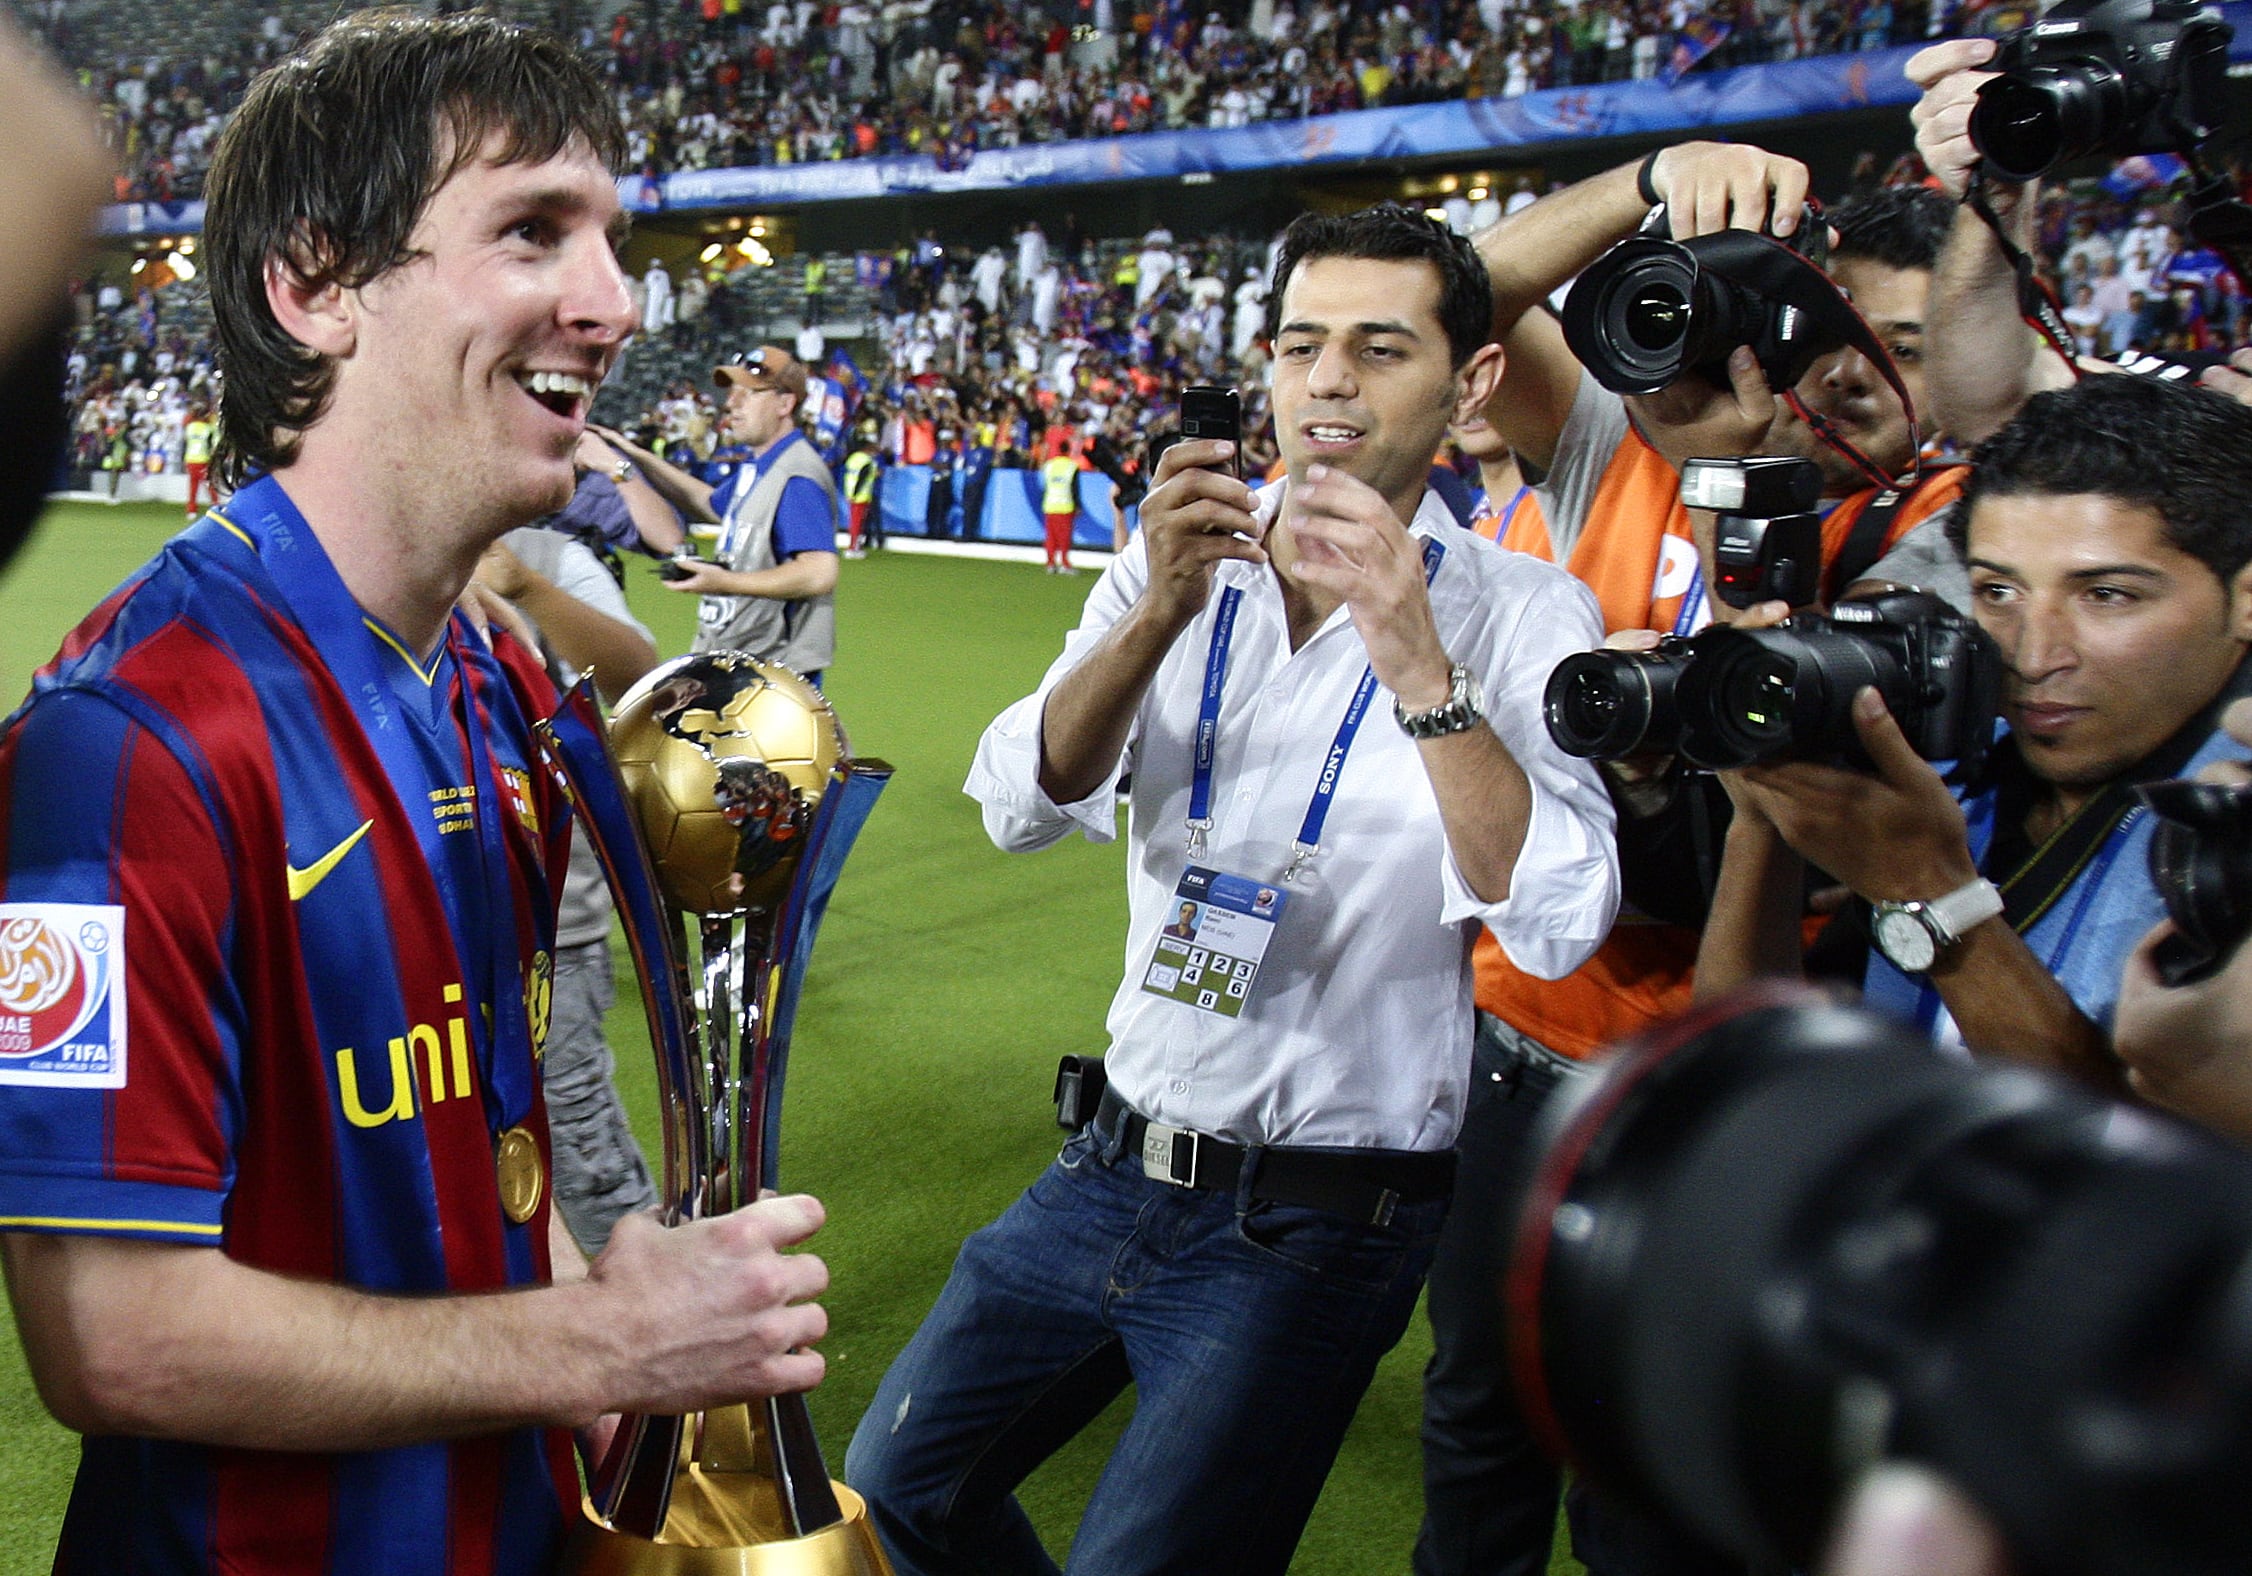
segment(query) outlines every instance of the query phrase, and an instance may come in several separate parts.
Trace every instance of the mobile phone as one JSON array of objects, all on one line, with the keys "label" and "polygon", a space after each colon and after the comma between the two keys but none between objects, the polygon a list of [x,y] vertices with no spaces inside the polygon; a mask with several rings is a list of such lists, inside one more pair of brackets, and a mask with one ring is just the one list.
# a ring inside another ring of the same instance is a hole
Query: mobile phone
[{"label": "mobile phone", "polygon": [[662,580],[676,581],[692,577],[697,560],[674,557],[665,559],[658,564],[657,572]]},{"label": "mobile phone", "polygon": [[1242,410],[1240,393],[1233,387],[1189,386],[1182,391],[1180,406],[1180,433],[1182,438],[1223,440],[1236,444],[1236,451],[1225,466],[1227,474],[1240,478],[1242,473],[1241,440]]}]

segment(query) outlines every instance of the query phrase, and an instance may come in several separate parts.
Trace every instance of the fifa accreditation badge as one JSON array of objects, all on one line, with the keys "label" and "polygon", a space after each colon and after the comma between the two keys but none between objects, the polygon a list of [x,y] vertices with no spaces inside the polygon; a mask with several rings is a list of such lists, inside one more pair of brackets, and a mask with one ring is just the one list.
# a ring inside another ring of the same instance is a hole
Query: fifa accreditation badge
[{"label": "fifa accreditation badge", "polygon": [[1192,865],[1179,883],[1142,984],[1142,991],[1233,1019],[1241,1014],[1288,897],[1276,886]]},{"label": "fifa accreditation badge", "polygon": [[545,1184],[544,1168],[536,1140],[527,1128],[517,1125],[502,1133],[497,1141],[496,1166],[500,1199],[508,1219],[514,1224],[525,1225],[536,1213],[542,1200]]}]

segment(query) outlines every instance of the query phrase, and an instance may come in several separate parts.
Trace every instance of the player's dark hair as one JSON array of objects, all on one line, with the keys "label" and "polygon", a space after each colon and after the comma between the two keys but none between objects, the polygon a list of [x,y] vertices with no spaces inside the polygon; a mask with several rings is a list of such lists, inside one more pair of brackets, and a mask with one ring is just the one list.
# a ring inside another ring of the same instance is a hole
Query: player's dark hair
[{"label": "player's dark hair", "polygon": [[358,289],[417,256],[408,242],[431,198],[454,174],[482,155],[506,164],[545,162],[582,143],[613,170],[623,161],[623,130],[595,71],[561,40],[479,13],[432,17],[398,7],[361,12],[329,27],[306,49],[258,77],[218,141],[207,181],[206,252],[223,384],[213,471],[224,485],[239,486],[251,469],[284,466],[296,457],[300,434],[320,418],[333,388],[334,365],[285,331],[265,295],[268,264],[287,270],[307,286]]},{"label": "player's dark hair", "polygon": [[2226,587],[2252,558],[2252,510],[2245,498],[2246,477],[2252,477],[2252,408],[2207,389],[2121,373],[2086,378],[2067,388],[2033,396],[2016,418],[1975,451],[1973,470],[1947,529],[1959,553],[1963,551],[1976,506],[1989,497],[2099,495],[2153,510],[2161,518],[2169,545],[2202,561]]},{"label": "player's dark hair", "polygon": [[1469,241],[1421,211],[1390,201],[1346,214],[1304,214],[1287,228],[1267,299],[1265,331],[1270,344],[1279,334],[1285,289],[1295,269],[1304,262],[1333,257],[1389,261],[1429,261],[1442,279],[1438,318],[1449,342],[1451,366],[1459,370],[1491,336],[1492,298],[1487,270]]},{"label": "player's dark hair", "polygon": [[1833,259],[1862,258],[1899,269],[1935,270],[1958,206],[1938,191],[1920,186],[1882,187],[1850,198],[1825,213],[1825,220],[1838,234],[1830,254]]}]

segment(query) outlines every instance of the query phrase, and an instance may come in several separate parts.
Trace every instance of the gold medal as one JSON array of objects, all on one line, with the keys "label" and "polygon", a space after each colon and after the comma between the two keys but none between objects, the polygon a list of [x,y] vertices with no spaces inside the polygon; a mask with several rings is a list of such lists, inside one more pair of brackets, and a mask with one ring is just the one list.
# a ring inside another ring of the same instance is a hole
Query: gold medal
[{"label": "gold medal", "polygon": [[516,1125],[501,1134],[497,1146],[496,1161],[500,1199],[505,1213],[512,1222],[520,1225],[530,1221],[543,1200],[545,1183],[543,1166],[536,1140],[526,1127]]}]

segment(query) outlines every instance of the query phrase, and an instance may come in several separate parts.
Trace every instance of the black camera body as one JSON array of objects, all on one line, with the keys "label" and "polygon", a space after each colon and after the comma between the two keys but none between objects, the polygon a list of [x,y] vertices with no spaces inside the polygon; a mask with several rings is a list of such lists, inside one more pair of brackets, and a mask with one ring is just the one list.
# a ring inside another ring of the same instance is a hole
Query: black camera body
[{"label": "black camera body", "polygon": [[2149,848],[2150,873],[2176,931],[2157,947],[2153,960],[2161,979],[2171,987],[2202,981],[2223,967],[2252,931],[2252,787],[2182,780],[2143,784],[2137,792],[2158,820]]},{"label": "black camera body", "polygon": [[1812,511],[1820,496],[1823,481],[1819,466],[1804,458],[1779,456],[1732,459],[1689,459],[1682,468],[1681,495],[1685,505],[1715,513],[1714,595],[1735,609],[1777,599],[1796,609],[1816,601],[1821,583],[1822,520]]},{"label": "black camera body", "polygon": [[2233,29],[2199,0],[2059,0],[2042,18],[2002,39],[1990,65],[1999,75],[1982,86],[1968,126],[1986,167],[2010,180],[2032,180],[2069,160],[2099,153],[2117,156],[2191,149],[2211,137],[2226,117],[2227,55]]},{"label": "black camera body", "polygon": [[1645,394],[1668,387],[1686,372],[1695,372],[1720,387],[1728,386],[1727,358],[1737,344],[1750,346],[1773,389],[1794,387],[1819,357],[1848,343],[1839,325],[1852,311],[1821,269],[1827,253],[1827,228],[1811,205],[1789,241],[1732,229],[1678,243],[1657,230],[1623,240],[1583,272],[1566,298],[1561,315],[1562,330],[1576,358],[1605,387],[1622,394]]},{"label": "black camera body", "polygon": [[1544,718],[1552,739],[1567,753],[1596,760],[1671,750],[1704,769],[1729,769],[1775,759],[1817,759],[1868,770],[1852,718],[1852,698],[1865,686],[1875,686],[1912,747],[1926,760],[1952,762],[1958,778],[1976,775],[1991,749],[2005,675],[2001,655],[1976,624],[1925,591],[1898,591],[1840,604],[1829,617],[1805,612],[1774,628],[1750,630],[1721,626],[1643,654],[1602,650],[1569,656],[1553,670],[1545,693]]}]

